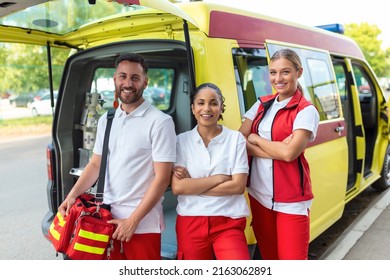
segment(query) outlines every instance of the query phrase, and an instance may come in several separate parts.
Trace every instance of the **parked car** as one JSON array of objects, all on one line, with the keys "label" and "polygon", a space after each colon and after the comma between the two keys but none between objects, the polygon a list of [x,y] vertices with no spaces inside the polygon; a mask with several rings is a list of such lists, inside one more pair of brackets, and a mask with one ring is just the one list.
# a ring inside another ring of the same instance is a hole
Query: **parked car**
[{"label": "parked car", "polygon": [[166,93],[164,88],[153,88],[153,92],[152,97],[153,100],[156,105],[165,103]]},{"label": "parked car", "polygon": [[[48,115],[52,115],[53,113],[54,107],[52,108],[51,105],[51,100],[50,93],[47,93],[41,97],[41,100],[36,101],[32,102],[31,107],[32,115],[35,116]],[[53,94],[54,98],[54,105],[55,106],[58,94],[58,93],[56,90]]]},{"label": "parked car", "polygon": [[32,103],[34,100],[34,98],[32,94],[24,93],[16,95],[16,94],[9,97],[10,104],[15,107],[30,107]]},{"label": "parked car", "polygon": [[49,94],[50,94],[50,89],[46,88],[42,88],[44,89],[40,89],[33,93],[33,94],[34,101],[40,101],[44,95]]},{"label": "parked car", "polygon": [[169,98],[165,89],[160,87],[148,87],[144,90],[143,97],[151,103],[156,106],[156,105],[165,104],[167,101],[169,104]]}]

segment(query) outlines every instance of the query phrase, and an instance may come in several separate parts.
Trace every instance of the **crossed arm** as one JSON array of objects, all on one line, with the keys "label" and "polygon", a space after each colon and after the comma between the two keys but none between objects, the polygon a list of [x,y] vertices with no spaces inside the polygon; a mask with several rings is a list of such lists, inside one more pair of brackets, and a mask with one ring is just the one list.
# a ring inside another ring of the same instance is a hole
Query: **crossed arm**
[{"label": "crossed arm", "polygon": [[244,193],[246,184],[247,177],[247,173],[241,173],[230,175],[219,174],[201,178],[192,178],[188,172],[186,168],[179,166],[174,167],[171,182],[172,190],[175,195],[196,195],[200,194],[212,196],[216,196],[231,195],[240,194]]},{"label": "crossed arm", "polygon": [[294,130],[287,138],[282,141],[272,141],[265,139],[261,137],[257,134],[251,133],[252,121],[246,118],[239,130],[243,134],[247,141],[247,150],[249,155],[259,157],[275,159],[290,162],[298,157],[304,150],[309,142],[311,135],[311,131],[300,129]]}]

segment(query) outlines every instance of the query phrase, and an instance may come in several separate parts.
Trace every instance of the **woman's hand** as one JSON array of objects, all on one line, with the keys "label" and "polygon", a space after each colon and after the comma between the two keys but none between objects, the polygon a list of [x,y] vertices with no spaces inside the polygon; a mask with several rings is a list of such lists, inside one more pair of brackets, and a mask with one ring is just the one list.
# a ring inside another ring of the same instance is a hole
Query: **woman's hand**
[{"label": "woman's hand", "polygon": [[260,136],[258,134],[252,133],[248,136],[248,142],[254,145],[257,145],[258,139],[260,139]]},{"label": "woman's hand", "polygon": [[186,168],[181,166],[175,166],[172,171],[173,171],[174,174],[178,179],[191,178],[191,177]]}]

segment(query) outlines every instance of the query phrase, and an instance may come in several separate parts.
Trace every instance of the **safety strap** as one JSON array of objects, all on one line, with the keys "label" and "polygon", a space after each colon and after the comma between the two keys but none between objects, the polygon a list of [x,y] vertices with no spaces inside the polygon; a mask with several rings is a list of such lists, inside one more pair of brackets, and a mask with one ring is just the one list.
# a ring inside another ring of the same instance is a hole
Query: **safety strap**
[{"label": "safety strap", "polygon": [[106,167],[108,152],[108,148],[109,136],[113,119],[115,115],[115,109],[110,109],[107,113],[107,123],[105,131],[103,146],[102,156],[99,174],[99,177],[97,183],[97,188],[95,196],[96,198],[96,203],[100,204],[103,203],[103,198],[105,179],[106,171]]}]

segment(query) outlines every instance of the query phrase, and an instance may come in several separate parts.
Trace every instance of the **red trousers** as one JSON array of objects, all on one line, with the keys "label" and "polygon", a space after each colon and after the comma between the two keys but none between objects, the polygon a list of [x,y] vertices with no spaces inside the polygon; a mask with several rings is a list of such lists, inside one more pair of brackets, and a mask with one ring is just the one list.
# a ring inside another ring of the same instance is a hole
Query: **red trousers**
[{"label": "red trousers", "polygon": [[214,259],[223,260],[249,260],[250,258],[244,230],[246,226],[246,218],[233,219],[228,217],[216,216],[182,216],[178,215],[176,225],[178,248],[178,259],[193,260],[210,260]]},{"label": "red trousers", "polygon": [[149,233],[147,234],[134,234],[131,238],[129,242],[114,240],[114,248],[111,252],[110,260],[161,260],[161,233]]},{"label": "red trousers", "polygon": [[252,226],[261,255],[262,259],[267,260],[307,260],[310,237],[310,221],[309,216],[301,215],[288,214],[274,211],[263,206],[257,201],[253,197],[249,196],[250,203],[252,214]]}]

